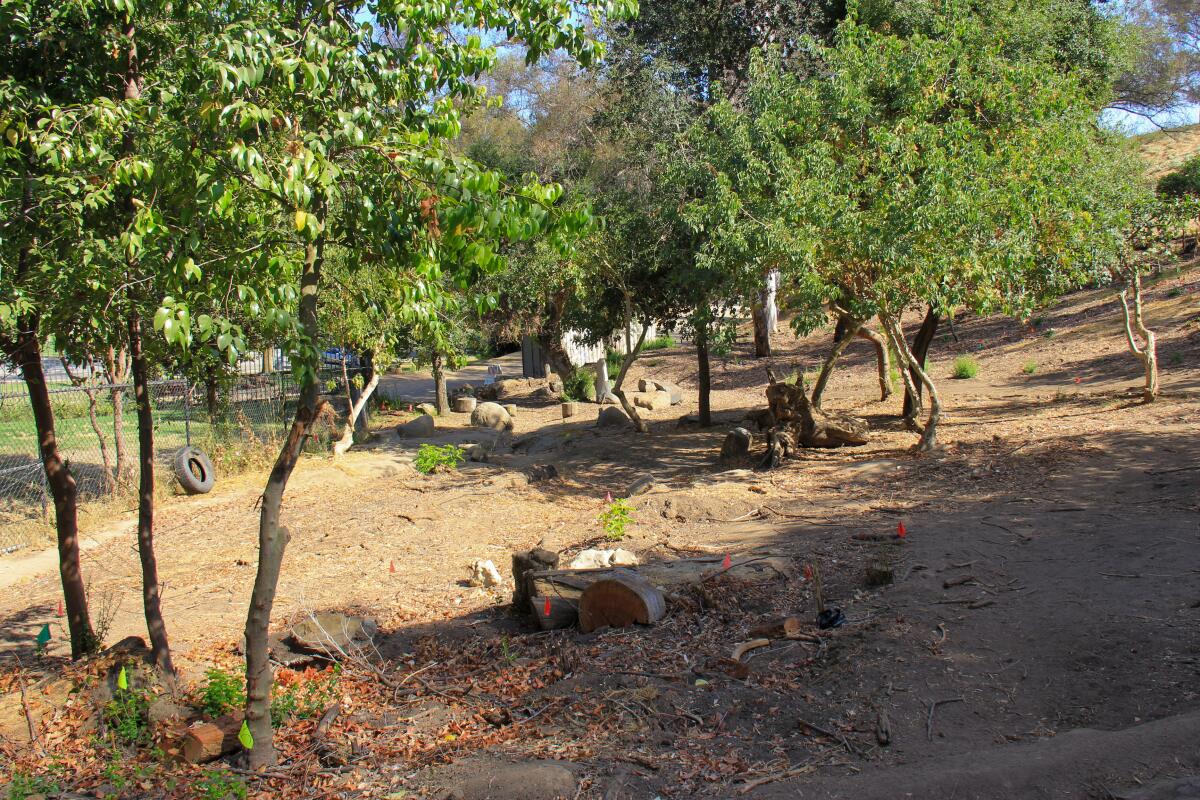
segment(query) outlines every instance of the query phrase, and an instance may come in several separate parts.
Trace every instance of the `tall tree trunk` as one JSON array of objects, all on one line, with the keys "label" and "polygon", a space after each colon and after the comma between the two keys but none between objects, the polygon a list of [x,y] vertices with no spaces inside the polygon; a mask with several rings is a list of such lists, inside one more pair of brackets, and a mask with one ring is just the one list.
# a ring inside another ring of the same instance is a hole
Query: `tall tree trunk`
[{"label": "tall tree trunk", "polygon": [[[937,331],[940,321],[940,317],[931,305],[928,310],[920,328],[914,337],[910,352],[923,369],[929,350]],[[906,419],[919,417],[923,406],[921,401],[922,383],[919,377],[915,371],[910,371],[911,381],[916,393],[916,401],[914,409],[913,396],[907,382],[902,415]]]},{"label": "tall tree trunk", "polygon": [[[1124,328],[1129,348],[1142,364],[1145,372],[1145,381],[1143,391],[1143,398],[1147,403],[1152,402],[1158,397],[1159,392],[1158,367],[1156,349],[1156,334],[1145,325],[1140,274],[1135,271],[1119,295],[1123,314]],[[1135,326],[1138,335],[1142,340],[1140,344],[1135,337]],[[1133,308],[1132,316],[1130,310],[1131,303]]]},{"label": "tall tree trunk", "polygon": [[141,567],[144,614],[149,635],[154,663],[166,675],[174,675],[165,623],[162,617],[160,587],[153,539],[154,529],[154,495],[155,483],[153,414],[148,384],[148,367],[143,349],[141,321],[137,311],[130,311],[128,329],[138,426],[139,456],[138,550]]},{"label": "tall tree trunk", "polygon": [[76,481],[58,448],[53,411],[44,371],[36,318],[26,317],[19,322],[20,331],[8,354],[20,368],[30,399],[44,472],[54,500],[60,577],[64,592],[64,602],[71,642],[72,659],[78,659],[98,648],[99,643],[91,626],[85,587],[80,569],[77,510],[78,489]]},{"label": "tall tree trunk", "polygon": [[[914,426],[921,430],[922,434],[916,449],[923,451],[932,451],[936,446],[937,425],[940,420],[941,406],[940,396],[932,380],[908,345],[899,318],[881,314],[880,321],[902,361],[901,372],[905,379],[906,387],[917,400],[915,414],[919,415],[922,395],[918,390],[916,385],[918,380],[926,389],[930,403],[929,416],[922,429],[914,417]],[[916,380],[912,379],[915,373]]]},{"label": "tall tree trunk", "polygon": [[123,347],[119,349],[109,346],[105,353],[105,368],[110,385],[110,396],[113,412],[113,425],[116,481],[122,486],[128,485],[132,479],[132,465],[129,458],[125,434],[123,414],[124,410],[125,385],[128,381],[130,368],[127,350]]},{"label": "tall tree trunk", "polygon": [[765,306],[760,302],[756,302],[752,307],[753,333],[754,356],[758,358],[772,356],[772,350],[767,312]]},{"label": "tall tree trunk", "polygon": [[102,462],[105,485],[105,492],[110,495],[115,494],[117,486],[107,437],[100,425],[99,418],[97,411],[98,403],[97,390],[93,383],[96,370],[94,360],[89,357],[88,368],[89,372],[88,376],[79,376],[73,373],[68,359],[63,355],[60,360],[66,374],[73,385],[81,389],[88,399],[88,411],[89,423],[97,440]]},{"label": "tall tree trunk", "polygon": [[220,400],[217,367],[210,363],[205,368],[205,401],[210,424],[216,424],[220,413]]},{"label": "tall tree trunk", "polygon": [[434,353],[431,360],[432,368],[432,374],[435,385],[435,407],[439,415],[445,415],[449,413],[450,407],[444,369],[444,359],[441,353]]},{"label": "tall tree trunk", "polygon": [[837,361],[857,333],[863,323],[844,314],[839,316],[837,328],[835,334],[834,345],[822,366],[812,390],[810,402],[814,408],[821,409],[822,398]]},{"label": "tall tree trunk", "polygon": [[710,320],[706,313],[700,318],[695,326],[696,336],[695,344],[696,348],[698,365],[698,378],[699,424],[704,427],[711,426],[712,420],[710,403],[711,397],[711,378],[709,346],[709,334]]},{"label": "tall tree trunk", "polygon": [[[261,498],[258,566],[245,627],[247,674],[246,722],[254,741],[249,753],[250,768],[270,767],[276,760],[270,712],[270,693],[273,676],[268,651],[268,638],[271,613],[289,534],[279,523],[284,492],[318,412],[319,389],[316,374],[309,374],[301,389],[294,420],[271,472]],[[299,320],[309,342],[320,341],[317,307],[324,244],[323,235],[306,244],[304,265],[300,283]],[[317,205],[318,219],[324,222],[324,205]]]}]

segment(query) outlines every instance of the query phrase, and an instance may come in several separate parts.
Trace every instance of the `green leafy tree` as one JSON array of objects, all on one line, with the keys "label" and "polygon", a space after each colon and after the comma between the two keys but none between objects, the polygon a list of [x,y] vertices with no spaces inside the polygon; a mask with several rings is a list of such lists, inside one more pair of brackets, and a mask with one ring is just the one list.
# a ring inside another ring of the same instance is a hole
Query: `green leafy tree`
[{"label": "green leafy tree", "polygon": [[907,309],[928,304],[946,313],[963,304],[983,314],[1002,310],[1021,315],[1069,287],[1103,274],[1117,249],[1127,187],[1108,170],[1094,168],[1120,159],[1118,146],[1096,129],[1097,102],[1094,85],[1062,64],[1049,32],[1059,23],[1054,2],[1031,8],[997,0],[981,10],[961,1],[930,6],[910,25],[873,28],[863,23],[853,2],[830,47],[810,43],[803,56],[821,65],[820,77],[804,80],[764,59],[756,67],[743,115],[726,103],[714,108],[707,127],[697,125],[692,138],[712,178],[687,213],[694,226],[710,232],[705,258],[732,260],[757,238],[753,250],[780,261],[806,328],[820,320],[826,302],[849,307],[860,320],[878,314],[885,335],[902,362],[901,375],[911,396],[920,397],[910,375],[916,375],[931,400],[929,419],[922,425],[919,402],[908,421],[922,432],[920,448],[933,448],[942,404],[933,380],[905,341],[900,317]]}]

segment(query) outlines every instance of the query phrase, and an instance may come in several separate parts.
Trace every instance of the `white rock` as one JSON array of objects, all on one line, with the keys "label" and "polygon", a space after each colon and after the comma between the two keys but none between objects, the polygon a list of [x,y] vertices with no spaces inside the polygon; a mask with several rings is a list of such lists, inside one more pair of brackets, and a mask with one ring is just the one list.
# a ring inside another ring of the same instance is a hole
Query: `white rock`
[{"label": "white rock", "polygon": [[492,561],[478,559],[472,564],[469,582],[471,586],[475,586],[490,587],[502,584],[502,578],[498,570]]},{"label": "white rock", "polygon": [[568,566],[569,569],[602,569],[617,566],[637,566],[640,562],[635,553],[622,548],[608,549],[591,548],[581,552],[574,557]]}]

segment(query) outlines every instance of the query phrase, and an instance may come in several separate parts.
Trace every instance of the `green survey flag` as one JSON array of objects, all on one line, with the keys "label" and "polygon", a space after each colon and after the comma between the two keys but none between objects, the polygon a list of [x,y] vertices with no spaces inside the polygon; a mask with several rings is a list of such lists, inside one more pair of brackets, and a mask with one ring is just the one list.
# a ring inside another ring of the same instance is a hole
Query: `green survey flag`
[{"label": "green survey flag", "polygon": [[45,624],[36,636],[35,641],[39,647],[43,647],[50,641],[51,635],[49,624]]},{"label": "green survey flag", "polygon": [[238,740],[245,749],[249,750],[253,748],[254,740],[247,723],[244,719],[238,734]]},{"label": "green survey flag", "polygon": [[118,688],[122,690],[127,690],[129,685],[126,670],[127,669],[123,666],[118,674],[117,683]]}]

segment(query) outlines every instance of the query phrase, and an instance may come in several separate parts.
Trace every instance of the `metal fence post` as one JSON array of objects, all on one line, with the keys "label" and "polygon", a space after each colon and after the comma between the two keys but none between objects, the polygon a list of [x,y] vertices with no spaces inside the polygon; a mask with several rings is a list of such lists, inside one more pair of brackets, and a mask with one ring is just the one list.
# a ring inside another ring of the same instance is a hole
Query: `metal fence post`
[{"label": "metal fence post", "polygon": [[185,446],[191,447],[190,436],[190,398],[191,386],[190,379],[184,379],[184,402],[185,442]]}]

